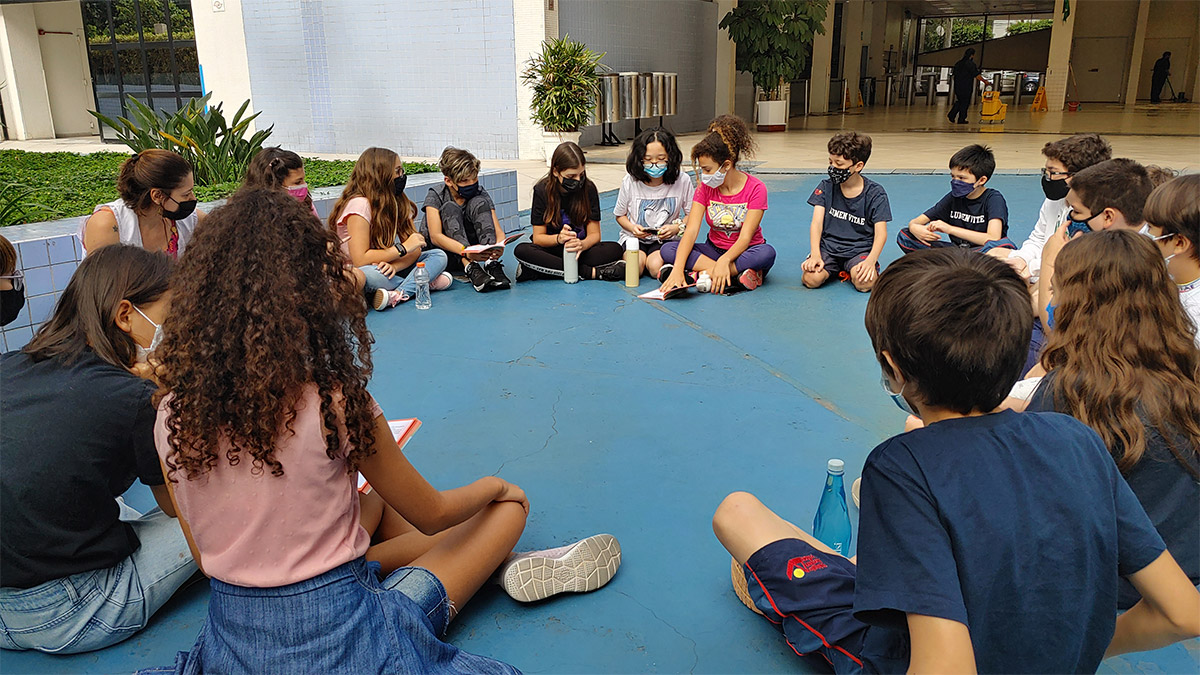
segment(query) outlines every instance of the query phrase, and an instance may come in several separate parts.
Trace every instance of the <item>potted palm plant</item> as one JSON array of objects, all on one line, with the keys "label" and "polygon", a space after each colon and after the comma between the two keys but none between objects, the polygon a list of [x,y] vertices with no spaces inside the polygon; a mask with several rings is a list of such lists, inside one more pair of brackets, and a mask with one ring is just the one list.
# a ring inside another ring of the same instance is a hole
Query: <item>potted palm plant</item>
[{"label": "potted palm plant", "polygon": [[788,116],[788,105],[781,95],[784,84],[802,76],[808,61],[808,46],[812,44],[815,34],[824,32],[823,25],[829,0],[761,0],[756,2],[742,2],[722,18],[719,27],[727,30],[731,39],[736,43],[736,66],[738,71],[751,73],[756,86],[766,98],[757,102],[757,123],[759,131],[786,131]]},{"label": "potted palm plant", "polygon": [[599,80],[597,70],[604,67],[599,63],[605,54],[592,51],[585,44],[570,40],[569,35],[558,39],[548,39],[543,43],[541,53],[527,60],[521,80],[533,90],[531,109],[533,120],[542,127],[546,158],[548,163],[555,148],[562,142],[579,140],[579,128],[586,125],[597,102]]}]

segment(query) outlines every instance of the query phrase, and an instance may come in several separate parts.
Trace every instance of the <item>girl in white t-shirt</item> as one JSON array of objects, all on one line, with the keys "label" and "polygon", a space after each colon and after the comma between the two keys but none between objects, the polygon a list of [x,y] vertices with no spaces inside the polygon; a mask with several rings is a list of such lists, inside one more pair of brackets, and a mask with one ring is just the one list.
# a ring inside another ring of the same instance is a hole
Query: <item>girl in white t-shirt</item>
[{"label": "girl in white t-shirt", "polygon": [[617,222],[621,226],[620,243],[626,247],[631,240],[639,241],[639,272],[647,271],[656,279],[663,262],[659,250],[665,242],[676,240],[683,233],[685,219],[690,211],[694,189],[691,177],[681,170],[682,154],[672,133],[660,127],[644,131],[634,141],[626,161],[627,174],[623,179],[614,210]]}]

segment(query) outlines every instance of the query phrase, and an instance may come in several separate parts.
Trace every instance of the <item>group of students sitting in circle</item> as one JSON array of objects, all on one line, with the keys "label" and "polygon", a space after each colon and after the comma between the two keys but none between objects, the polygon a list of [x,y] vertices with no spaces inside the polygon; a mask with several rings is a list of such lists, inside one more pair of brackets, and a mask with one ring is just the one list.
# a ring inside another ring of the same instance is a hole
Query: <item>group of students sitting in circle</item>
[{"label": "group of students sitting in circle", "polygon": [[[197,211],[190,166],[172,152],[145,150],[121,167],[120,199],[99,207],[80,229],[87,254],[48,320],[25,348],[1,357],[0,500],[0,647],[69,654],[101,648],[128,638],[199,571],[211,579],[208,618],[194,648],[178,656],[176,671],[515,671],[509,665],[462,651],[440,639],[455,614],[491,578],[521,602],[599,588],[614,576],[622,558],[616,538],[602,533],[557,549],[513,553],[530,509],[522,489],[494,476],[439,492],[410,465],[367,386],[373,371],[366,308],[387,309],[413,297],[415,265],[424,262],[435,290],[450,287],[454,270],[482,293],[511,285],[495,253],[466,250],[505,239],[471,153],[449,147],[440,160],[445,182],[429,190],[422,215],[404,193],[406,176],[396,153],[375,147],[363,153],[326,223],[317,218],[296,153],[268,147],[255,158],[242,188],[208,216]],[[746,493],[730,494],[714,515],[714,532],[733,558],[733,585],[745,604],[779,628],[796,653],[821,655],[839,672],[919,670],[1093,672],[1105,655],[1149,649],[1200,634],[1200,346],[1196,330],[1200,279],[1200,176],[1169,177],[1112,155],[1103,139],[1088,133],[1045,145],[1044,202],[1033,235],[1019,248],[1008,239],[1005,201],[987,183],[996,165],[988,149],[971,145],[951,158],[952,192],[898,233],[905,256],[879,273],[890,208],[883,187],[863,176],[871,139],[849,131],[831,138],[828,176],[808,199],[814,209],[802,281],[813,289],[836,275],[871,293],[865,318],[887,393],[910,416],[906,431],[871,451],[862,478],[858,557],[847,560]],[[640,267],[676,293],[705,273],[714,292],[756,289],[776,260],[760,229],[768,198],[763,183],[737,167],[754,145],[742,120],[724,115],[691,151],[701,184],[694,189],[672,134],[648,130],[634,142],[615,210],[623,242],[637,242]],[[581,279],[624,279],[623,244],[600,241],[599,197],[577,145],[565,143],[534,190],[532,241],[516,246],[516,281],[562,277],[564,255],[577,255]],[[137,479],[150,487],[160,508],[140,514],[118,498]],[[19,285],[7,248],[0,246],[7,287]]]}]

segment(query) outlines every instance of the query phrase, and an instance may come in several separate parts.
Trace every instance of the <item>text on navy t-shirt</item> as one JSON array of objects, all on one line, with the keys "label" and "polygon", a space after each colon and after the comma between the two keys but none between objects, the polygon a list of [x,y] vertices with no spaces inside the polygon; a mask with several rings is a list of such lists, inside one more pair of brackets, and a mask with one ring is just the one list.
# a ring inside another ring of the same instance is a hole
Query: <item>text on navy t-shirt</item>
[{"label": "text on navy t-shirt", "polygon": [[[948,193],[924,214],[930,221],[941,220],[951,225],[979,232],[986,232],[988,222],[992,219],[998,219],[1002,221],[1001,237],[1007,237],[1008,227],[1008,213],[1005,199],[999,191],[991,188],[986,188],[983,194],[976,199],[960,198]],[[958,237],[950,236],[951,241],[958,246],[974,246],[974,244]]]},{"label": "text on navy t-shirt", "polygon": [[886,192],[882,186],[863,176],[864,185],[860,194],[853,198],[846,198],[839,185],[833,185],[829,179],[823,179],[808,200],[808,205],[825,207],[825,214],[820,247],[833,256],[851,258],[869,252],[873,245],[876,223],[890,221],[892,217]]}]

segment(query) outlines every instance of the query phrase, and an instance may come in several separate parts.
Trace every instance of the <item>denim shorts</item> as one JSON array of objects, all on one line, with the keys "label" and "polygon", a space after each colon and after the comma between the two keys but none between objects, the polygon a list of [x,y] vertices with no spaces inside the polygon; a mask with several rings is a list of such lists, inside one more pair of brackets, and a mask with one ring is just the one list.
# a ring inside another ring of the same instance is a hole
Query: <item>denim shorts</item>
[{"label": "denim shorts", "polygon": [[191,652],[179,652],[173,669],[153,669],[142,673],[250,673],[273,672],[336,673],[464,673],[509,674],[518,672],[507,664],[466,652],[440,640],[450,620],[450,604],[442,583],[426,569],[411,567],[398,569],[381,582],[377,575],[379,566],[360,557],[310,579],[279,587],[250,589],[211,579],[212,592],[205,624]]}]

